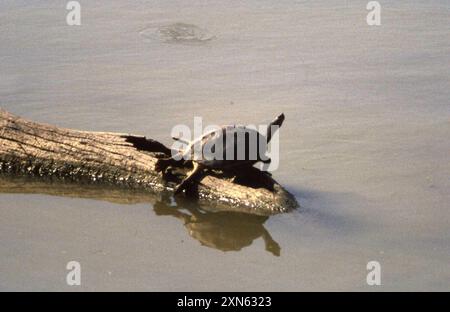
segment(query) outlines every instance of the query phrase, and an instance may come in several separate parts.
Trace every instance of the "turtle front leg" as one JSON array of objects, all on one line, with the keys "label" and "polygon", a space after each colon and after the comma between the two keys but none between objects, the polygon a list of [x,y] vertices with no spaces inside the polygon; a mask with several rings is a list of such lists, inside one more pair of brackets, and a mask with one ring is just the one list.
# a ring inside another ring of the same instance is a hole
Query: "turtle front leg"
[{"label": "turtle front leg", "polygon": [[155,170],[158,172],[165,172],[166,168],[175,163],[175,160],[172,158],[159,158],[156,162],[155,166]]},{"label": "turtle front leg", "polygon": [[182,191],[187,189],[188,187],[192,186],[192,181],[196,178],[203,173],[204,168],[196,162],[193,162],[193,168],[188,174],[186,178],[175,188],[174,195],[178,195],[178,194],[182,193]]}]

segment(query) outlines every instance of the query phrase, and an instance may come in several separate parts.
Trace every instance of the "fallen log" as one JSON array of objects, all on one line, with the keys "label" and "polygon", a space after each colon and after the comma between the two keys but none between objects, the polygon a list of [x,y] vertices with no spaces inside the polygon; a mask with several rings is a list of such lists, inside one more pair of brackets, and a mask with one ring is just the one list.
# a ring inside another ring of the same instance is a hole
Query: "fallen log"
[{"label": "fallen log", "polygon": [[[118,133],[77,131],[34,122],[18,117],[0,109],[0,174],[29,176],[55,180],[71,181],[80,184],[101,184],[127,188],[156,194],[169,191],[185,177],[190,168],[179,168],[171,175],[163,179],[161,174],[155,171],[154,167],[158,157],[170,155],[171,150],[160,142],[137,135]],[[208,205],[211,209],[243,212],[261,215],[269,215],[292,210],[298,206],[294,197],[269,176],[255,169],[248,172],[238,179],[232,180],[232,176],[223,172],[212,172],[196,182],[195,194],[192,194],[199,203]]]}]

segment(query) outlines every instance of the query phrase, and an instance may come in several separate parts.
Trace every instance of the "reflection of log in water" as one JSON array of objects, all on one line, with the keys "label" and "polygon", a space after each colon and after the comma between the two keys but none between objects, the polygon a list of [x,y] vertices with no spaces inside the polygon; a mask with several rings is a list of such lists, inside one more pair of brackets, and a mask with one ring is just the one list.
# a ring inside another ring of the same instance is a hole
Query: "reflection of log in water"
[{"label": "reflection of log in water", "polygon": [[53,183],[49,181],[18,177],[0,176],[0,193],[14,193],[45,194],[49,195],[100,200],[122,204],[148,203],[153,205],[155,214],[159,216],[173,216],[182,221],[190,236],[199,241],[202,245],[224,251],[238,251],[245,247],[249,246],[260,237],[264,240],[266,250],[277,256],[280,256],[280,247],[264,226],[264,222],[270,217],[225,211],[210,211],[210,207],[205,205],[200,207],[198,202],[185,198],[178,198],[175,202],[168,192],[160,196],[134,190],[93,184],[81,186],[75,183],[63,182]]}]

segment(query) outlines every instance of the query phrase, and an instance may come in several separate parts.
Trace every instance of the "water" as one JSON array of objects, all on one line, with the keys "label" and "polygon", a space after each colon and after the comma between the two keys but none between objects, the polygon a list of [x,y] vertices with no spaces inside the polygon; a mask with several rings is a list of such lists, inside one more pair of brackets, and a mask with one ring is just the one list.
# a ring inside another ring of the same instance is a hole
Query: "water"
[{"label": "water", "polygon": [[[60,186],[30,188],[30,184],[18,183],[14,192],[0,194],[0,290],[448,290],[450,285],[450,212],[449,178],[450,126],[450,7],[448,1],[392,1],[382,4],[382,26],[370,27],[365,23],[366,1],[211,1],[164,1],[99,1],[82,3],[82,27],[70,27],[65,24],[65,6],[59,1],[3,1],[0,5],[0,107],[29,119],[77,129],[139,133],[170,144],[170,129],[176,124],[193,125],[194,116],[203,116],[205,124],[268,122],[283,111],[287,118],[281,130],[281,164],[273,176],[296,196],[302,208],[296,212],[264,219],[208,215],[191,218],[197,209],[185,203],[178,204],[119,193],[114,199],[104,200],[112,192],[102,191],[91,196],[73,190],[73,196],[61,196]],[[82,263],[82,284],[79,289],[65,285],[66,263],[72,259]],[[382,265],[382,286],[377,288],[366,286],[366,264],[373,259]],[[166,40],[169,33],[156,31],[175,23],[195,25],[176,40]]]}]

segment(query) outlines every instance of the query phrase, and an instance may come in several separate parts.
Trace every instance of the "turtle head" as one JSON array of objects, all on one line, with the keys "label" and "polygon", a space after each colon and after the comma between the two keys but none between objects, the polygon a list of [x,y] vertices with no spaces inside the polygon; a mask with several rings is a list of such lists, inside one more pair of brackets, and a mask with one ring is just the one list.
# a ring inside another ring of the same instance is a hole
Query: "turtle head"
[{"label": "turtle head", "polygon": [[269,123],[267,131],[267,143],[271,141],[272,136],[278,129],[282,124],[285,118],[284,114],[283,113],[278,116],[270,123]]}]

